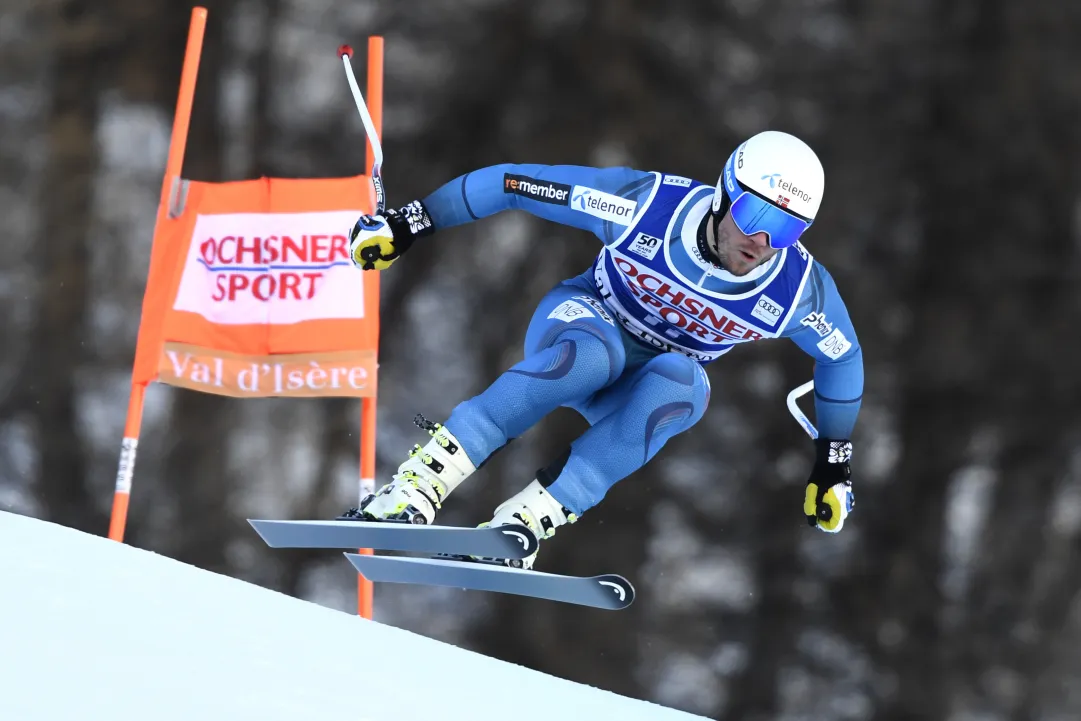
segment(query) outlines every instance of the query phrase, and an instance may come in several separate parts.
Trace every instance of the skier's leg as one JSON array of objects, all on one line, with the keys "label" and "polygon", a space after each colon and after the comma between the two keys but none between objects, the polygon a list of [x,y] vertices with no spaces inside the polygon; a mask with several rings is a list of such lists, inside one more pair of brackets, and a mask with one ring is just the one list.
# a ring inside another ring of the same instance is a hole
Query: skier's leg
[{"label": "skier's leg", "polygon": [[459,404],[445,424],[461,442],[472,461],[479,464],[510,440],[519,436],[557,407],[581,403],[616,380],[623,373],[625,354],[621,334],[593,290],[586,290],[574,283],[564,283],[547,294],[534,313],[526,334],[523,360],[505,372],[480,394]]},{"label": "skier's leg", "polygon": [[671,437],[688,429],[700,420],[708,404],[710,393],[709,380],[702,365],[679,353],[664,353],[651,360],[633,376],[625,389],[619,388],[619,409],[606,416],[572,443],[563,465],[554,464],[548,473],[551,494],[577,516],[600,502],[609,488],[647,463]]},{"label": "skier's leg", "polygon": [[[541,538],[551,535],[556,527],[571,522],[602,499],[609,488],[648,462],[671,437],[691,427],[702,417],[709,400],[709,382],[702,365],[678,353],[664,353],[655,357],[626,378],[597,395],[595,404],[614,409],[593,423],[592,427],[572,443],[567,453],[554,463],[538,472],[538,479],[496,509],[492,524],[523,523],[531,527]],[[531,558],[526,560],[526,567],[533,565]]]},{"label": "skier's leg", "polygon": [[542,299],[527,329],[524,359],[500,376],[483,393],[457,405],[445,425],[427,424],[426,428],[433,437],[425,447],[415,446],[393,480],[364,502],[354,515],[384,519],[392,518],[431,523],[442,501],[495,451],[559,406],[582,402],[617,379],[623,371],[625,357],[622,336],[591,287],[576,279],[557,286]]}]

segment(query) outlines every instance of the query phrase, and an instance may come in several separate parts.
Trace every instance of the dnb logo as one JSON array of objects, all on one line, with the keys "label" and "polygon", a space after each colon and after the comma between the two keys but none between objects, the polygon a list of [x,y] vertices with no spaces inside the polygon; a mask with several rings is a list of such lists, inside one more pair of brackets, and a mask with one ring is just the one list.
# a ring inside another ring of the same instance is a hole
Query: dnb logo
[{"label": "dnb logo", "polygon": [[286,214],[223,214],[198,217],[174,308],[197,313],[214,322],[226,324],[289,323],[322,318],[363,318],[363,297],[362,274],[354,272],[349,256],[347,235],[343,232],[356,220],[353,211]]}]

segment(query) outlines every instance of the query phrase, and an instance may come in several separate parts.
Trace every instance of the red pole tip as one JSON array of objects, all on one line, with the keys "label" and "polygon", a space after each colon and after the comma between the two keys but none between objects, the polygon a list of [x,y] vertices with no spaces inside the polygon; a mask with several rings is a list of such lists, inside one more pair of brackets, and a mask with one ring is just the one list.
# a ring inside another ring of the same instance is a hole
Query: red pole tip
[{"label": "red pole tip", "polygon": [[341,57],[347,57],[352,58],[353,54],[353,50],[351,46],[347,44],[342,44],[338,49],[338,55]]}]

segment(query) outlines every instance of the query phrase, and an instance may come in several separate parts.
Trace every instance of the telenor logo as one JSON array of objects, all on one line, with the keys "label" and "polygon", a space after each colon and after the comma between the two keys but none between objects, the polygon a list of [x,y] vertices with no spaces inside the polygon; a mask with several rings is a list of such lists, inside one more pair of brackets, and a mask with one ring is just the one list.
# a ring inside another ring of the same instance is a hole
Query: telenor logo
[{"label": "telenor logo", "polygon": [[608,221],[628,226],[637,208],[637,203],[593,188],[575,185],[572,192],[571,207],[577,210]]},{"label": "telenor logo", "polygon": [[781,173],[774,173],[761,176],[761,180],[768,180],[771,189],[778,188],[807,202],[811,201],[811,196],[805,191],[799,188],[790,182],[781,179]]},{"label": "telenor logo", "polygon": [[540,180],[526,176],[505,174],[504,179],[504,193],[520,195],[542,202],[561,205],[568,205],[571,189],[568,185],[545,180]]}]

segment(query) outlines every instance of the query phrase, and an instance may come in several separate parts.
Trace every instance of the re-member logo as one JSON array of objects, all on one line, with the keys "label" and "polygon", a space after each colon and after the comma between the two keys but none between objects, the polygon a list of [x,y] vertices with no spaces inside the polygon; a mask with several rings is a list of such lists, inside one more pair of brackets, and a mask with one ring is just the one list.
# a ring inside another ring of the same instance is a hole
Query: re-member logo
[{"label": "re-member logo", "polygon": [[504,174],[504,193],[518,195],[542,202],[560,205],[568,205],[571,192],[571,186],[546,180],[540,180],[526,176],[510,174]]}]

